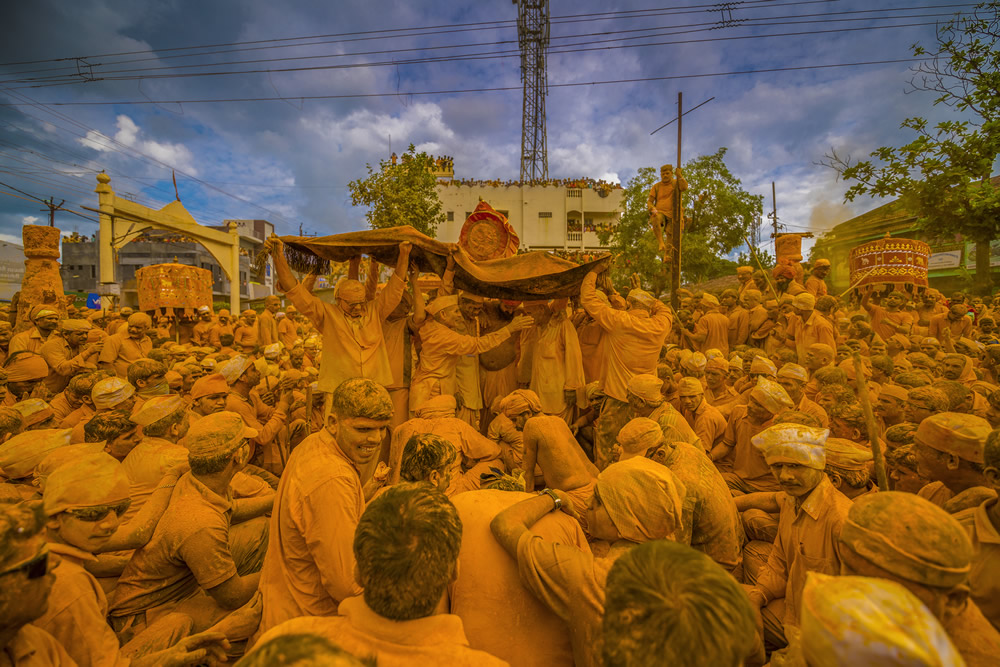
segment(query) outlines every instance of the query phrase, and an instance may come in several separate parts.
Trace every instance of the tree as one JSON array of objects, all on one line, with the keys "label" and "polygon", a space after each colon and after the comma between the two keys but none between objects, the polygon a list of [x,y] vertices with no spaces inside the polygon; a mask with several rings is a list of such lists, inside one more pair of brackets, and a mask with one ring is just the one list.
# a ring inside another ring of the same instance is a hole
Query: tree
[{"label": "tree", "polygon": [[367,205],[366,219],[372,229],[409,225],[430,237],[435,237],[437,227],[445,218],[436,188],[436,179],[429,169],[433,159],[425,152],[415,153],[415,146],[411,143],[397,164],[388,160],[381,160],[377,169],[367,164],[367,177],[349,182],[352,205]]},{"label": "tree", "polygon": [[822,164],[836,170],[845,181],[855,181],[844,195],[847,202],[862,196],[899,198],[905,210],[917,216],[918,224],[931,239],[958,234],[976,243],[976,274],[979,290],[988,291],[990,282],[990,241],[1000,237],[1000,190],[989,178],[1000,149],[1000,2],[995,1],[980,3],[973,12],[958,16],[937,28],[935,46],[930,50],[916,43],[913,47],[914,55],[928,59],[914,69],[910,84],[912,90],[935,93],[934,105],[944,104],[960,113],[964,118],[945,120],[932,126],[922,117],[905,118],[900,127],[912,131],[914,139],[900,147],[880,147],[869,155],[870,160],[852,161],[851,156],[841,157],[833,149]]},{"label": "tree", "polygon": [[[685,165],[683,174],[689,185],[683,197],[687,226],[682,235],[681,265],[683,278],[688,282],[698,282],[734,272],[735,263],[723,257],[744,243],[744,239],[759,219],[762,211],[763,197],[743,191],[739,180],[729,170],[724,161],[727,149],[723,146],[714,154],[696,157]],[[611,231],[601,235],[601,242],[606,245],[618,256],[612,269],[612,282],[620,289],[625,289],[633,272],[640,273],[645,287],[657,294],[664,292],[670,283],[667,270],[656,253],[657,246],[649,221],[647,199],[650,188],[658,179],[658,170],[644,166],[626,186],[622,202],[622,219]]]}]

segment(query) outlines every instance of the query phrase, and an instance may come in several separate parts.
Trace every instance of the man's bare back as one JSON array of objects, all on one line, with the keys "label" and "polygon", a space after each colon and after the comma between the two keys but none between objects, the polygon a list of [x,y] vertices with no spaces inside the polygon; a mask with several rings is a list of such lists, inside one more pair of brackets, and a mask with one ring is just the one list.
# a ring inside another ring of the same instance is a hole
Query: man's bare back
[{"label": "man's bare back", "polygon": [[[525,470],[533,470],[536,462],[541,467],[546,486],[568,492],[590,484],[598,476],[598,470],[585,454],[575,439],[565,421],[558,416],[541,415],[528,419],[523,430],[524,454]],[[525,475],[526,491],[533,491],[534,481],[530,475]]]}]

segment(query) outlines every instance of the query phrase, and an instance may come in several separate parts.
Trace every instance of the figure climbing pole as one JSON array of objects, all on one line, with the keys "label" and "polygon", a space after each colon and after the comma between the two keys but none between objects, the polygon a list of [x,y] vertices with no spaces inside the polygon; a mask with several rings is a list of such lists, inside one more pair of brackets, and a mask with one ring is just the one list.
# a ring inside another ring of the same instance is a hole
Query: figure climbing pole
[{"label": "figure climbing pole", "polygon": [[688,183],[684,178],[680,167],[681,161],[682,111],[683,100],[682,93],[678,93],[677,140],[677,168],[667,163],[661,167],[661,180],[653,185],[649,193],[647,205],[650,216],[650,222],[657,240],[658,250],[664,265],[664,269],[670,271],[670,285],[672,304],[675,309],[679,306],[677,295],[680,283],[681,240],[683,208],[680,194],[688,189]]}]

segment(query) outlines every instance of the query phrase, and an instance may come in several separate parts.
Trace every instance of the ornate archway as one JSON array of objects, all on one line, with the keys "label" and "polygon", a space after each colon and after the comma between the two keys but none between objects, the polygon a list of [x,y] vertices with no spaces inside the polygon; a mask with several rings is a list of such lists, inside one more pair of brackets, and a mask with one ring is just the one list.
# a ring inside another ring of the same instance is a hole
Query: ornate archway
[{"label": "ornate archway", "polygon": [[99,208],[94,210],[99,213],[99,279],[101,284],[115,284],[115,252],[128,243],[137,233],[147,229],[161,229],[181,233],[202,245],[219,264],[230,283],[230,309],[233,314],[240,313],[239,274],[239,238],[235,223],[229,222],[225,232],[200,225],[179,201],[171,202],[158,211],[117,196],[110,185],[110,176],[103,172],[96,176],[98,182],[95,191],[98,195]]}]

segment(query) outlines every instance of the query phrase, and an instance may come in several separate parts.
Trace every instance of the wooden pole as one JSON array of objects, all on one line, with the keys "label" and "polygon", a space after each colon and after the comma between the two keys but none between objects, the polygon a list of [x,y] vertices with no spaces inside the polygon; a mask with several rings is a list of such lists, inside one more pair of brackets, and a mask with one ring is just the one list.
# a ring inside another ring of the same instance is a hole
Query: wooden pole
[{"label": "wooden pole", "polygon": [[873,455],[876,480],[880,491],[886,491],[890,490],[887,479],[885,460],[879,439],[880,435],[871,404],[859,351],[855,351],[852,355],[856,378],[857,391],[867,426]]},{"label": "wooden pole", "polygon": [[744,236],[744,240],[748,247],[748,249],[758,266],[759,270],[764,274],[765,279],[775,298],[780,304],[780,299],[773,284],[772,283],[768,275],[768,271],[764,268],[762,263],[757,255],[755,246],[751,244],[749,240]]},{"label": "wooden pole", "polygon": [[[674,214],[671,223],[672,248],[673,262],[670,268],[671,274],[670,278],[671,304],[675,309],[679,307],[679,300],[681,257],[681,217],[683,210],[681,203],[681,192],[678,179],[675,173],[674,178]],[[680,168],[682,156],[683,93],[678,91],[677,144],[677,158],[675,169]]]}]

